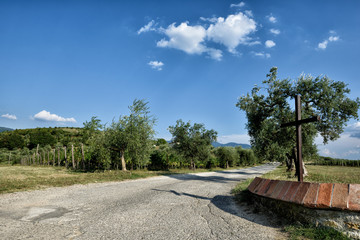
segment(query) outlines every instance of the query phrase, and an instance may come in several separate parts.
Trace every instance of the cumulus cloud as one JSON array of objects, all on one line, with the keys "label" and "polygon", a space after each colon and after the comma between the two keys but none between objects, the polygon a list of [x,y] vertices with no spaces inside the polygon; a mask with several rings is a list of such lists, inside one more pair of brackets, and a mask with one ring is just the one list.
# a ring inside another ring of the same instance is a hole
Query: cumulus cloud
[{"label": "cumulus cloud", "polygon": [[71,122],[76,123],[76,120],[73,118],[66,118],[59,116],[55,114],[51,114],[51,113],[45,110],[42,110],[42,111],[36,114],[35,114],[33,118],[37,120],[44,121],[62,122]]},{"label": "cumulus cloud", "polygon": [[155,69],[159,71],[161,71],[163,66],[164,66],[164,63],[160,61],[151,61],[147,64],[151,66],[151,68]]},{"label": "cumulus cloud", "polygon": [[330,35],[328,39],[326,39],[318,44],[318,49],[320,49],[325,50],[330,42],[335,42],[340,40],[340,37],[338,36],[336,36],[336,32],[334,31],[330,31],[331,37]]},{"label": "cumulus cloud", "polygon": [[148,24],[139,29],[137,33],[139,34],[151,31],[156,31],[155,25],[155,21],[153,20],[151,20]]},{"label": "cumulus cloud", "polygon": [[1,117],[6,118],[12,120],[17,120],[17,117],[15,115],[7,114],[9,113],[1,115]]},{"label": "cumulus cloud", "polygon": [[270,40],[268,40],[265,42],[265,46],[268,48],[271,48],[275,46],[276,45],[274,41]]},{"label": "cumulus cloud", "polygon": [[237,4],[231,4],[230,7],[241,7],[245,6],[245,3],[243,2],[241,2]]},{"label": "cumulus cloud", "polygon": [[203,44],[204,40],[206,36],[206,32],[205,28],[200,25],[193,26],[189,26],[187,22],[182,22],[179,26],[175,26],[175,23],[171,24],[168,28],[163,30],[164,34],[170,39],[163,39],[157,42],[158,47],[165,47],[178,49],[184,51],[189,54],[200,54],[206,51],[206,47]]},{"label": "cumulus cloud", "polygon": [[265,58],[269,58],[272,56],[268,53],[260,52],[252,52],[253,55],[257,57]]},{"label": "cumulus cloud", "polygon": [[249,46],[261,44],[259,41],[255,41],[249,36],[256,31],[257,25],[255,21],[252,17],[251,11],[247,11],[245,14],[240,12],[235,14],[228,15],[226,18],[218,17],[206,18],[202,17],[199,19],[208,23],[204,24],[190,25],[189,22],[183,22],[178,25],[174,23],[165,28],[155,28],[155,24],[153,20],[139,30],[138,34],[150,31],[156,31],[165,35],[166,37],[157,42],[157,47],[166,48],[174,48],[185,52],[188,54],[206,54],[211,58],[220,61],[223,55],[221,50],[208,46],[211,42],[223,45],[233,54],[237,54],[236,47],[241,44]]},{"label": "cumulus cloud", "polygon": [[212,59],[219,61],[221,60],[223,55],[222,56],[222,51],[218,49],[209,48],[208,47],[207,52]]},{"label": "cumulus cloud", "polygon": [[270,29],[270,32],[275,35],[279,35],[280,34],[280,30],[276,29],[272,29],[274,28]]},{"label": "cumulus cloud", "polygon": [[351,125],[346,128],[343,134],[340,135],[340,138],[335,141],[329,143],[325,145],[323,144],[323,140],[321,136],[317,136],[315,140],[319,150],[320,155],[338,158],[342,158],[351,159],[355,160],[360,159],[360,122]]},{"label": "cumulus cloud", "polygon": [[229,52],[236,53],[235,48],[240,44],[248,44],[250,41],[249,35],[256,31],[256,23],[254,20],[240,12],[234,15],[230,15],[226,18],[219,17],[216,23],[211,24],[207,30],[207,38],[217,43],[223,44],[228,48]]}]

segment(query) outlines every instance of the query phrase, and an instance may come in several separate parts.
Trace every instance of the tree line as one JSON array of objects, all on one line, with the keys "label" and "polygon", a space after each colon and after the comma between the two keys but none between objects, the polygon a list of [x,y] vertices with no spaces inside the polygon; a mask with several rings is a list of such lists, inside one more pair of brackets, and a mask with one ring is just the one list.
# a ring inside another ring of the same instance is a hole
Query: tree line
[{"label": "tree line", "polygon": [[205,128],[204,124],[185,122],[178,120],[174,126],[169,126],[169,130],[172,135],[172,141],[169,143],[163,139],[154,140],[156,118],[150,114],[148,102],[136,99],[129,108],[129,114],[120,116],[118,120],[114,120],[107,126],[96,117],[92,117],[90,121],[85,121],[83,128],[45,128],[18,130],[0,133],[0,158],[2,162],[17,163],[25,165],[41,165],[64,166],[79,170],[87,171],[117,169],[125,170],[134,169],[164,170],[172,168],[208,168],[221,167],[226,168],[234,166],[252,165],[258,162],[252,150],[239,147],[224,147],[214,148],[211,143],[216,141],[217,133],[214,129],[209,130]]}]

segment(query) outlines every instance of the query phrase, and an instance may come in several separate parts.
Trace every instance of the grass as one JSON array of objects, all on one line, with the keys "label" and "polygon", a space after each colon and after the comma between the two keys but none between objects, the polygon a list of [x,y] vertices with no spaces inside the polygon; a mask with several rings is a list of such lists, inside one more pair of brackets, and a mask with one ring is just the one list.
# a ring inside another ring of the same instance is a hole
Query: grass
[{"label": "grass", "polygon": [[[329,166],[307,165],[306,167],[309,173],[303,181],[314,182],[343,183],[355,183],[360,184],[360,169],[355,167]],[[289,239],[297,240],[300,239],[336,239],[343,240],[350,239],[343,234],[333,229],[325,228],[320,228],[309,225],[310,226],[306,226],[295,224],[290,224],[283,227],[283,230],[289,235]],[[253,178],[241,182],[231,191],[235,195],[237,200],[241,202],[252,203],[251,196],[247,186],[252,182]],[[290,173],[286,171],[286,166],[280,166],[273,171],[263,175],[263,178],[293,181],[298,181],[294,176],[294,172]]]},{"label": "grass", "polygon": [[27,166],[13,165],[15,166],[1,164],[0,167],[0,194],[7,193],[48,188],[49,187],[59,187],[68,186],[76,184],[84,184],[101,182],[118,181],[156,176],[175,174],[181,174],[197,172],[218,171],[225,170],[221,168],[205,169],[196,169],[195,171],[190,169],[173,169],[166,171],[157,171],[137,170],[124,172],[119,170],[112,170],[100,172],[77,172],[69,170],[63,167],[41,166]]},{"label": "grass", "polygon": [[289,235],[289,239],[294,240],[302,240],[307,239],[312,240],[310,239],[321,240],[334,240],[332,239],[341,240],[350,240],[350,238],[349,238],[343,234],[333,229],[329,228],[319,228],[312,226],[293,225],[289,225],[285,227],[284,226],[284,231],[288,233]]},{"label": "grass", "polygon": [[[306,169],[308,170],[308,176],[304,177],[304,181],[308,182],[331,183],[347,183],[360,184],[360,168],[355,167],[335,166],[306,165]],[[294,171],[290,173],[291,172],[286,172],[286,166],[280,166],[275,170],[264,175],[263,176],[264,178],[273,179],[292,181],[297,181],[297,179],[294,175]]]}]

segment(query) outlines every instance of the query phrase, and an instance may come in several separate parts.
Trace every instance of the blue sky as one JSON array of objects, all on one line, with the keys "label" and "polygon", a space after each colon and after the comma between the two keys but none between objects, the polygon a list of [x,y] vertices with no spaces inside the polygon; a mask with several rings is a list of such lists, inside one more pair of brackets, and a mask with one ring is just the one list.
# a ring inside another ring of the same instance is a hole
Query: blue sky
[{"label": "blue sky", "polygon": [[[69,126],[80,127],[93,116],[97,116],[105,123],[110,123],[112,119],[128,113],[128,107],[134,99],[147,99],[151,112],[158,120],[156,128],[157,137],[172,138],[167,128],[175,123],[177,119],[205,124],[206,128],[216,129],[219,142],[248,143],[245,114],[235,107],[238,97],[250,91],[255,84],[260,84],[272,66],[278,66],[279,77],[296,79],[303,73],[315,76],[324,74],[334,80],[346,82],[351,90],[351,99],[360,96],[360,82],[358,78],[360,47],[360,2],[355,0],[343,1],[233,1],[226,0],[183,1],[32,1],[0,0],[0,126],[15,128],[29,128],[55,126]],[[360,123],[355,120],[349,123],[341,139],[325,146],[319,145],[320,155],[360,159]]]}]

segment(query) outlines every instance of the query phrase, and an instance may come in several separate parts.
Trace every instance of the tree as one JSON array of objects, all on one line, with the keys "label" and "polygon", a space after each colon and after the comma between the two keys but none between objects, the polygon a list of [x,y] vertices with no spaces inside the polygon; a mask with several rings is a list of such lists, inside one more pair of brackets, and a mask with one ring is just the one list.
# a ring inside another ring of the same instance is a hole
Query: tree
[{"label": "tree", "polygon": [[213,130],[209,130],[205,129],[204,125],[196,123],[192,126],[190,122],[185,123],[181,119],[177,121],[175,126],[170,126],[169,130],[172,135],[172,140],[173,148],[181,154],[183,155],[190,165],[190,168],[195,169],[195,165],[197,161],[206,161],[210,155],[210,151],[212,147],[211,143],[216,141],[217,136],[217,132]]},{"label": "tree", "polygon": [[248,120],[247,127],[252,147],[258,157],[269,160],[286,161],[287,155],[291,154],[291,150],[295,145],[295,133],[294,128],[280,128],[281,123],[294,121],[294,111],[291,107],[294,101],[295,96],[300,94],[302,99],[302,119],[318,115],[321,117],[321,122],[304,124],[302,128],[303,140],[303,153],[305,158],[310,158],[318,153],[314,141],[318,131],[322,137],[325,144],[338,138],[343,131],[347,121],[352,118],[358,119],[358,111],[360,104],[359,98],[352,100],[346,96],[351,93],[346,84],[340,81],[335,81],[330,79],[326,76],[320,76],[316,77],[301,75],[295,82],[288,79],[281,80],[277,78],[277,68],[273,67],[267,75],[268,79],[262,82],[266,86],[262,87],[255,86],[252,90],[251,93],[240,97],[236,105],[241,110],[245,111]]},{"label": "tree", "polygon": [[238,157],[238,155],[234,147],[218,147],[216,152],[216,156],[217,156],[220,162],[222,168],[228,168],[234,166]]},{"label": "tree", "polygon": [[156,119],[150,115],[148,104],[145,100],[139,100],[135,99],[129,108],[130,112],[130,116],[121,116],[117,122],[113,121],[110,127],[106,130],[109,143],[111,149],[120,155],[122,167],[122,170],[126,171],[126,164],[125,157],[132,166],[144,167],[149,161],[150,153],[153,137],[155,133],[153,126],[155,125]]}]

